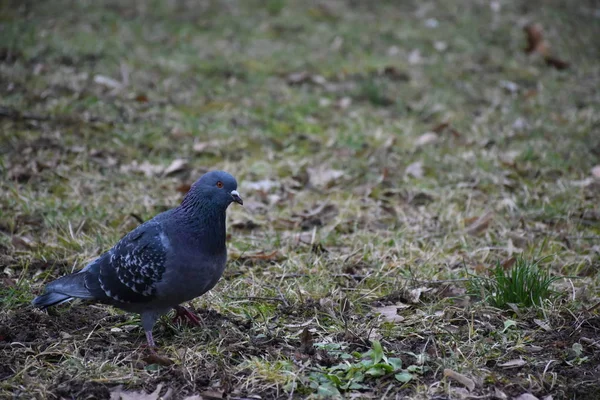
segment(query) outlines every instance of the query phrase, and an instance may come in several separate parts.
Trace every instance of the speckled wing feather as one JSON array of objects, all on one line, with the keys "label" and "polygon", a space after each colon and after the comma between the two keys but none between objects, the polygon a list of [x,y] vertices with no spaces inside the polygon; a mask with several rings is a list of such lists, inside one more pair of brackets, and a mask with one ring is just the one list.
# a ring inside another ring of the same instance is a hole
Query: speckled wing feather
[{"label": "speckled wing feather", "polygon": [[107,298],[113,301],[124,303],[139,303],[151,301],[156,296],[156,286],[163,276],[169,243],[167,238],[158,223],[151,221],[142,225],[127,235],[113,247],[99,265],[99,273],[97,277],[100,288]]}]

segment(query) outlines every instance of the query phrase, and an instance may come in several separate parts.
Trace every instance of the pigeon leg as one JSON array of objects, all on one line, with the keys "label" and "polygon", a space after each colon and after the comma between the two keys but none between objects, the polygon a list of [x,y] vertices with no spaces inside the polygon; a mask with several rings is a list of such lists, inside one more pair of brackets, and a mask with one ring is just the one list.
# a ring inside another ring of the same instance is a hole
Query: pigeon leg
[{"label": "pigeon leg", "polygon": [[188,324],[194,326],[201,326],[201,321],[199,317],[190,311],[186,308],[178,305],[179,306],[174,307],[176,314],[173,320],[174,322],[179,321],[184,321]]},{"label": "pigeon leg", "polygon": [[145,331],[145,333],[147,341],[147,345],[149,349],[152,349],[156,347],[155,343],[153,338],[152,331]]}]

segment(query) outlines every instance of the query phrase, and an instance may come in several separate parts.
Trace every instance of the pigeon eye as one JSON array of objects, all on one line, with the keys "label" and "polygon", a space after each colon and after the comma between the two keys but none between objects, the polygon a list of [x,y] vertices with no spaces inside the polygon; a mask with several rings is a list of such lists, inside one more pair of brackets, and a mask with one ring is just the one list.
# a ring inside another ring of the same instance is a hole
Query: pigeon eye
[{"label": "pigeon eye", "polygon": [[223,188],[224,185],[223,184],[221,181],[218,181],[216,184],[217,187],[219,188]]}]

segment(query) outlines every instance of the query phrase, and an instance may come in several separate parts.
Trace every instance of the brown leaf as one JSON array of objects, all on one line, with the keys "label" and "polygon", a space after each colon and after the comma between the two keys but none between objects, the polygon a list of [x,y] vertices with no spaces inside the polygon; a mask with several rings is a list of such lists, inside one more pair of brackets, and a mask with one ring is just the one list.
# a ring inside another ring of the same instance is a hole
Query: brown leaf
[{"label": "brown leaf", "polygon": [[146,103],[148,102],[148,98],[147,95],[143,94],[138,94],[135,98],[135,99],[137,102]]},{"label": "brown leaf", "polygon": [[503,261],[501,265],[504,270],[507,270],[511,268],[516,262],[516,257],[513,256]]},{"label": "brown leaf", "polygon": [[548,44],[544,41],[543,36],[542,29],[541,25],[537,23],[533,23],[528,25],[524,27],[527,39],[527,46],[525,52],[529,54],[533,53],[537,53],[541,55],[547,55],[549,48]]},{"label": "brown leaf", "polygon": [[483,233],[489,226],[494,217],[494,213],[490,211],[483,215],[479,217],[468,218],[464,220],[467,226],[465,232],[472,235],[477,235]]},{"label": "brown leaf", "polygon": [[437,134],[439,134],[443,132],[446,128],[450,126],[449,122],[443,122],[435,126],[431,129],[431,131]]},{"label": "brown leaf", "polygon": [[550,54],[550,47],[547,41],[543,37],[542,28],[540,24],[534,23],[523,27],[527,37],[527,46],[525,50],[528,54],[538,54],[543,57],[547,65],[551,66],[559,70],[567,69],[570,65],[569,63],[557,57]]},{"label": "brown leaf", "polygon": [[382,315],[385,321],[394,323],[403,321],[405,317],[399,316],[397,312],[400,308],[399,306],[395,305],[386,306],[380,307],[375,308],[374,311]]},{"label": "brown leaf", "polygon": [[473,391],[475,388],[475,382],[471,379],[464,375],[454,371],[450,369],[444,369],[443,373],[445,377],[447,377],[454,380],[458,382],[464,386],[470,391]]},{"label": "brown leaf", "polygon": [[168,176],[176,173],[182,171],[187,168],[188,164],[187,160],[183,159],[176,159],[171,162],[171,163],[163,172],[163,176]]},{"label": "brown leaf", "polygon": [[244,262],[248,261],[252,262],[269,261],[283,261],[286,257],[282,255],[279,251],[276,250],[269,253],[264,251],[260,251],[253,253],[246,253],[240,254],[236,259],[235,254],[232,254],[231,258],[240,262]]},{"label": "brown leaf", "polygon": [[571,64],[561,59],[557,58],[553,56],[546,56],[544,59],[547,65],[551,66],[559,70],[561,70],[568,69],[570,65]]},{"label": "brown leaf", "polygon": [[187,194],[191,188],[191,185],[187,183],[183,183],[176,188],[176,191],[181,193],[183,194]]},{"label": "brown leaf", "polygon": [[383,75],[384,75],[392,80],[397,81],[406,81],[410,80],[410,76],[406,72],[398,70],[396,67],[392,66],[388,66],[383,69]]},{"label": "brown leaf", "polygon": [[315,349],[314,347],[312,334],[308,329],[308,327],[304,327],[304,328],[300,336],[300,351],[304,354],[311,355],[315,353]]},{"label": "brown leaf", "polygon": [[35,242],[30,238],[25,236],[13,236],[11,240],[12,245],[17,249],[22,250],[26,250],[30,249],[35,246]]}]

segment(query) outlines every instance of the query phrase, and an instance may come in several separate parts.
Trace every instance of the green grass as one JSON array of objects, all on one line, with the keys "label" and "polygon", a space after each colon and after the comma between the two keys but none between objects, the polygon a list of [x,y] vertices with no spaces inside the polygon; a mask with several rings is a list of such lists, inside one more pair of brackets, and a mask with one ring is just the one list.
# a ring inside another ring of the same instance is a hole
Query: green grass
[{"label": "green grass", "polygon": [[[320,398],[326,395],[383,398],[460,398],[465,392],[447,368],[474,381],[473,397],[493,396],[499,390],[509,398],[528,392],[540,398],[600,398],[597,342],[600,333],[598,260],[600,185],[590,172],[600,162],[599,29],[594,2],[545,1],[543,7],[526,1],[300,1],[218,0],[207,2],[151,0],[146,2],[49,0],[44,2],[0,1],[0,398],[108,398],[121,384],[124,391],[174,390],[180,397],[218,392],[233,398]],[[29,309],[29,303],[47,282],[86,265],[139,223],[180,202],[183,189],[208,169],[224,169],[236,175],[246,207],[232,207],[228,212],[230,261],[222,280],[210,293],[190,303],[205,320],[201,330],[160,322],[154,333],[162,355],[174,362],[166,367],[144,359],[139,318],[103,305],[65,304],[49,315]],[[538,21],[554,55],[569,62],[570,68],[560,71],[525,53],[523,24]],[[538,267],[499,271],[495,262],[526,254],[550,258]],[[539,306],[501,308],[476,297],[527,304],[542,299],[545,284],[555,279],[550,297]],[[161,172],[176,159],[188,160],[182,171],[166,176]],[[510,369],[501,365],[521,358],[526,364]],[[386,359],[372,360],[378,342]],[[313,349],[305,343],[304,328],[312,335]],[[408,383],[396,379],[398,373],[412,374]],[[470,281],[481,286],[470,296]]]},{"label": "green grass", "polygon": [[475,277],[470,281],[469,290],[472,295],[479,296],[487,303],[495,307],[506,309],[511,305],[527,307],[541,306],[545,300],[550,299],[557,294],[552,289],[552,283],[564,277],[551,276],[551,272],[539,265],[542,260],[530,260],[519,255],[513,265],[507,268],[498,261],[491,271],[491,278]]}]

